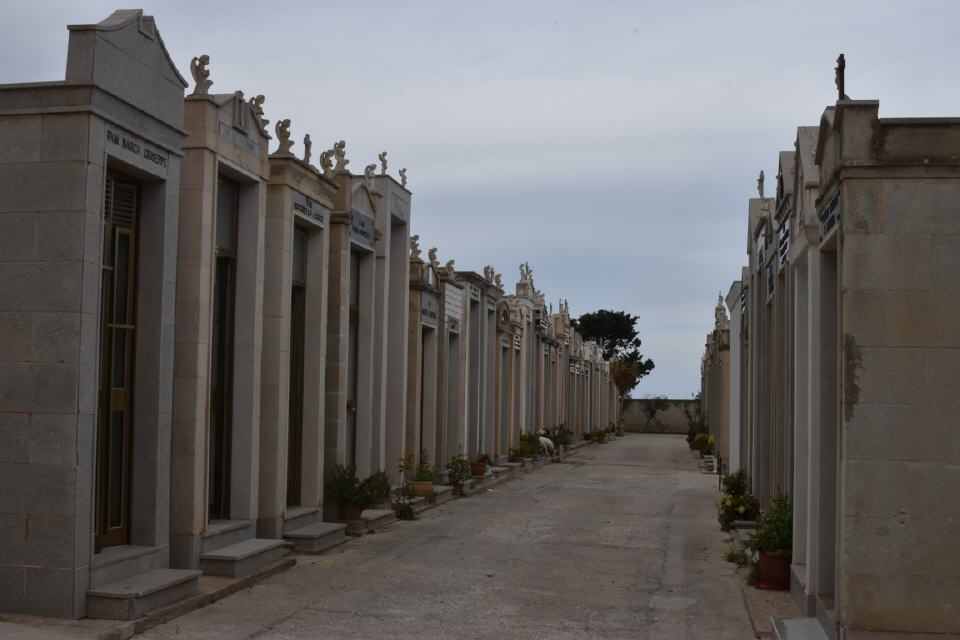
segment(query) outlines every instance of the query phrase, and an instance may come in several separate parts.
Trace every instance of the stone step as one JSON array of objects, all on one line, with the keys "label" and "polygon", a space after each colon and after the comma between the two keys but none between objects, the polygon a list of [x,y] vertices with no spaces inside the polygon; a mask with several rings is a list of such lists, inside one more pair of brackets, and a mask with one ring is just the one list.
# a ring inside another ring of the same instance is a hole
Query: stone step
[{"label": "stone step", "polygon": [[92,589],[87,592],[87,615],[92,618],[131,620],[141,617],[151,611],[191,596],[198,593],[198,579],[201,571],[162,568],[156,569],[109,584]]},{"label": "stone step", "polygon": [[396,517],[393,509],[367,509],[362,512],[360,520],[349,523],[350,531],[364,533],[381,528],[395,521]]},{"label": "stone step", "polygon": [[438,505],[448,501],[454,498],[453,492],[453,487],[450,485],[434,485],[434,499],[433,501],[434,505]]},{"label": "stone step", "polygon": [[778,619],[771,617],[772,629],[772,638],[775,640],[828,640],[828,637],[816,618]]},{"label": "stone step", "polygon": [[300,528],[285,532],[284,539],[292,543],[294,552],[303,553],[318,553],[343,543],[347,539],[345,533],[347,525],[342,523],[315,522]]},{"label": "stone step", "polygon": [[201,553],[207,553],[255,537],[253,522],[248,520],[213,520],[208,523],[206,532],[201,537]]},{"label": "stone step", "polygon": [[488,467],[488,471],[490,472],[493,477],[499,477],[507,473],[511,470],[509,467],[495,466],[497,467]]},{"label": "stone step", "polygon": [[315,507],[288,507],[284,516],[283,523],[283,529],[284,535],[288,532],[303,528],[320,520],[321,516],[319,508]]},{"label": "stone step", "polygon": [[223,576],[238,577],[246,575],[286,555],[288,551],[288,543],[283,540],[251,538],[234,544],[201,554],[200,559],[201,568],[205,574]]}]

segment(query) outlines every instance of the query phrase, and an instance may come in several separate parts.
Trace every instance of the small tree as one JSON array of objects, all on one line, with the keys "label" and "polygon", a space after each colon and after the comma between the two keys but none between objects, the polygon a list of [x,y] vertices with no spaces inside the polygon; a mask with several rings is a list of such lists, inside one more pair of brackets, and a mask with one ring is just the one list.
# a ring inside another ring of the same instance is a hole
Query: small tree
[{"label": "small tree", "polygon": [[577,319],[573,321],[573,325],[585,340],[595,342],[600,347],[603,357],[610,362],[611,376],[617,389],[621,410],[626,399],[642,378],[649,374],[655,366],[652,360],[643,356],[640,352],[641,342],[636,329],[636,323],[639,317],[626,312],[601,309],[595,312],[583,314]]}]

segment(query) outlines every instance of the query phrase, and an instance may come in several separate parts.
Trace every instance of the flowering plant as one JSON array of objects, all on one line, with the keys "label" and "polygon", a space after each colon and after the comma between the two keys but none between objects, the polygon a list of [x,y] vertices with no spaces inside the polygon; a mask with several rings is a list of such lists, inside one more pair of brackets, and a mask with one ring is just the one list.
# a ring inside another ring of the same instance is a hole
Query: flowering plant
[{"label": "flowering plant", "polygon": [[760,510],[759,500],[746,490],[746,474],[742,469],[727,475],[723,478],[722,484],[724,492],[717,506],[719,523],[725,532],[730,529],[735,520],[756,520]]}]

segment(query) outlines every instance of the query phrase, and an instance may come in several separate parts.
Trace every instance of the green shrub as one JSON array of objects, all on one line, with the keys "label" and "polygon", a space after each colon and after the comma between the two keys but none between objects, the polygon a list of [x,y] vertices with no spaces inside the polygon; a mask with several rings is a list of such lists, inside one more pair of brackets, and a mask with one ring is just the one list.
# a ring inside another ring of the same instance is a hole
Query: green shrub
[{"label": "green shrub", "polygon": [[747,565],[749,561],[747,554],[742,550],[731,550],[726,553],[725,558],[726,561],[736,564],[738,566],[742,567]]},{"label": "green shrub", "polygon": [[393,502],[392,507],[398,520],[416,520],[417,516],[412,504],[405,502]]},{"label": "green shrub", "polygon": [[754,551],[789,555],[792,550],[792,507],[789,497],[778,491],[772,502],[770,508],[762,512],[758,519],[758,527],[746,542],[746,547]]},{"label": "green shrub", "polygon": [[365,494],[365,499],[370,502],[370,506],[380,503],[389,498],[392,488],[387,474],[383,471],[378,471],[367,478],[360,483],[360,491]]},{"label": "green shrub", "polygon": [[747,478],[745,469],[740,469],[732,473],[725,474],[722,481],[722,489],[724,494],[731,496],[741,496],[747,493]]},{"label": "green shrub", "polygon": [[539,436],[534,432],[527,433],[521,433],[519,445],[517,449],[520,455],[524,457],[535,457],[539,455],[540,451],[540,443]]},{"label": "green shrub", "polygon": [[471,469],[469,460],[463,456],[459,456],[452,459],[446,467],[448,482],[453,485],[460,484],[471,478]]},{"label": "green shrub", "polygon": [[717,506],[718,512],[718,519],[722,530],[728,531],[735,520],[755,520],[759,512],[759,502],[757,498],[751,494],[747,493],[737,496],[724,494]]}]

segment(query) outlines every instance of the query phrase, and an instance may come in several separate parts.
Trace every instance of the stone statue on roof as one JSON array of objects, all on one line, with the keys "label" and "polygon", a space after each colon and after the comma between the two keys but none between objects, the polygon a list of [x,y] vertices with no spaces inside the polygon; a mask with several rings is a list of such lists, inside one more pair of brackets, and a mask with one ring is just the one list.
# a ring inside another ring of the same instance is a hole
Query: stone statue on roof
[{"label": "stone statue on roof", "polygon": [[291,123],[290,119],[284,119],[278,121],[275,126],[275,130],[279,144],[278,153],[283,154],[289,153],[293,145],[293,142],[290,138],[290,127]]},{"label": "stone statue on roof", "polygon": [[336,165],[334,169],[336,172],[345,171],[349,161],[345,156],[345,148],[346,144],[344,140],[340,140],[334,144],[333,149],[334,156],[336,161]]},{"label": "stone statue on roof", "polygon": [[407,181],[407,170],[406,168],[402,168],[399,170],[399,174],[401,178],[401,187],[406,187]]},{"label": "stone statue on roof", "polygon": [[845,93],[845,57],[843,53],[841,53],[836,60],[837,64],[835,68],[835,83],[838,94],[838,100],[848,100],[849,98]]},{"label": "stone statue on roof", "polygon": [[410,249],[411,253],[410,258],[413,259],[420,259],[421,255],[421,251],[419,245],[419,241],[420,237],[418,234],[410,236]]},{"label": "stone statue on roof", "polygon": [[253,115],[258,128],[262,134],[267,135],[267,131],[266,128],[269,123],[268,119],[264,118],[264,114],[263,105],[265,101],[265,96],[261,94],[254,97],[250,98],[249,103],[250,109]]},{"label": "stone statue on roof", "polygon": [[453,277],[455,270],[455,259],[449,259],[443,268],[443,272],[449,277]]},{"label": "stone statue on roof", "polygon": [[309,165],[311,159],[312,153],[312,141],[309,133],[304,135],[303,144],[304,149],[303,162]]},{"label": "stone statue on roof", "polygon": [[757,186],[759,197],[762,198],[764,197],[764,183],[765,179],[763,170],[761,170],[758,177],[757,182]]},{"label": "stone statue on roof", "polygon": [[381,167],[380,175],[387,175],[387,151],[383,150],[378,156],[378,159],[380,163],[380,169]]},{"label": "stone statue on roof", "polygon": [[438,270],[439,264],[437,256],[437,247],[433,247],[428,250],[428,259],[429,263],[433,266],[435,270]]},{"label": "stone statue on roof", "polygon": [[208,54],[202,54],[201,56],[195,57],[191,60],[190,67],[191,73],[195,82],[195,88],[191,95],[198,96],[202,96],[209,95],[209,89],[214,82],[209,79],[210,73],[207,67],[210,60]]},{"label": "stone statue on roof", "polygon": [[333,169],[334,165],[331,157],[334,153],[333,149],[323,151],[320,155],[319,162],[320,168],[324,176],[330,179],[333,175]]},{"label": "stone statue on roof", "polygon": [[376,168],[376,164],[370,164],[365,167],[364,172],[364,176],[367,188],[371,191],[373,188],[373,183],[375,176]]},{"label": "stone statue on roof", "polygon": [[722,294],[718,294],[718,300],[715,309],[715,329],[729,329],[729,321]]}]

